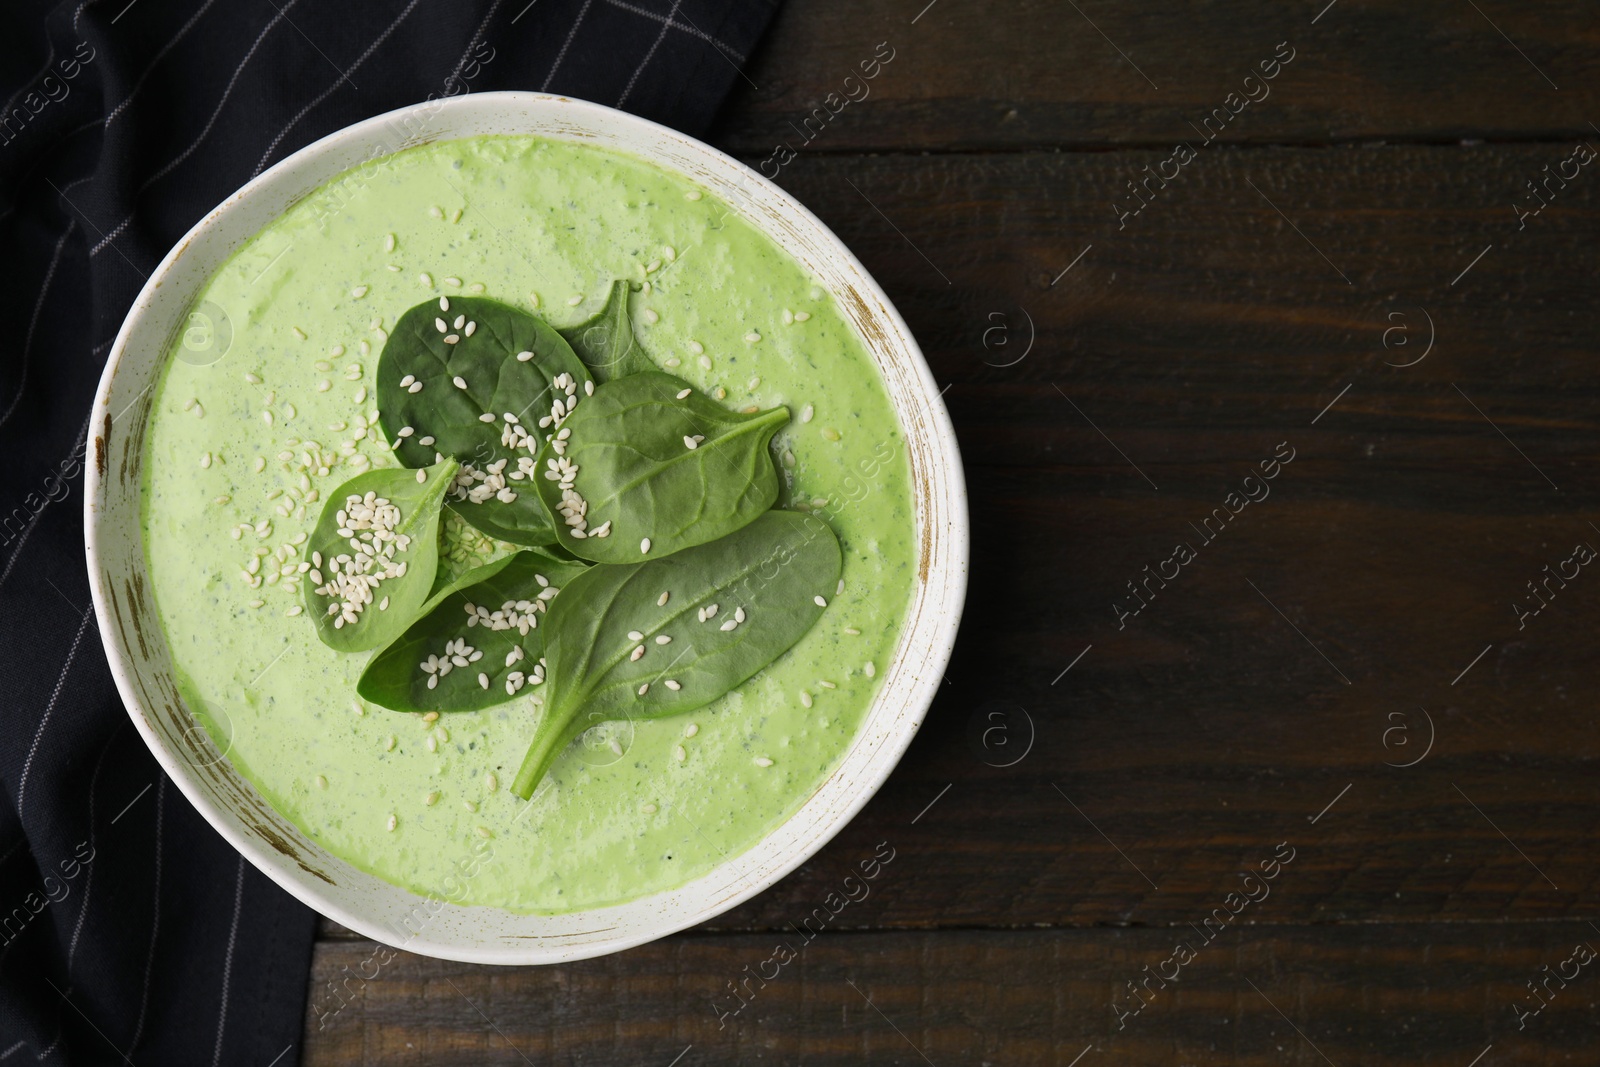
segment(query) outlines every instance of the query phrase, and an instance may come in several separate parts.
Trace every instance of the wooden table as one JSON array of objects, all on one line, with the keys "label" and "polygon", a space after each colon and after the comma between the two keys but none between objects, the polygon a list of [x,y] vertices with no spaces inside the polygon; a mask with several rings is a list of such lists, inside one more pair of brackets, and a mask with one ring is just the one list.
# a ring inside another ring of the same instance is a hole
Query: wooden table
[{"label": "wooden table", "polygon": [[[308,1064],[876,1064],[1431,1065],[1467,1067],[1600,1062],[1595,839],[1600,567],[1585,565],[1600,543],[1595,302],[1597,173],[1579,144],[1599,145],[1600,25],[1586,4],[1465,0],[1115,4],[788,0],[714,139],[757,166],[784,140],[799,150],[779,179],[838,232],[882,283],[921,341],[962,439],[973,517],[972,590],[949,679],[899,770],[846,831],[780,885],[702,928],[602,960],[545,969],[480,968],[403,955],[322,1030],[308,1019]],[[735,1015],[727,992],[883,841],[895,854],[870,891]],[[317,949],[314,988],[367,958],[373,947],[330,925]],[[891,53],[863,100],[802,125],[864,60]]]}]

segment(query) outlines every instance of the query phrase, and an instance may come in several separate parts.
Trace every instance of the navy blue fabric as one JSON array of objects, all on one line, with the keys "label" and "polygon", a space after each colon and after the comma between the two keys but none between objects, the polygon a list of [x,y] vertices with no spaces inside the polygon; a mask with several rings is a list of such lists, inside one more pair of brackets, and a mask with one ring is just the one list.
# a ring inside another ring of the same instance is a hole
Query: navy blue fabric
[{"label": "navy blue fabric", "polygon": [[27,1062],[293,1066],[299,1057],[315,917],[233,852],[162,774],[133,729],[112,683],[93,618],[83,559],[82,478],[88,411],[112,338],[150,270],[196,220],[245,181],[308,142],[360,119],[435,96],[493,89],[543,89],[617,106],[695,135],[710,123],[779,0],[176,0],[74,0],[10,5],[0,47],[0,464],[0,874],[0,1067]]}]

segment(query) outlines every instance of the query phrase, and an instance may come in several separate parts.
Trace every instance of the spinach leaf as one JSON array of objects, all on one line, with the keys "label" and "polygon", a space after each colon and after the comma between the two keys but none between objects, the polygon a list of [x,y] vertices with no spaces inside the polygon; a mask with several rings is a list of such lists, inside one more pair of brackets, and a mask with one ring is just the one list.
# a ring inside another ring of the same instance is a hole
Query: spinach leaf
[{"label": "spinach leaf", "polygon": [[652,370],[600,385],[590,400],[568,417],[556,439],[546,442],[537,459],[537,491],[557,523],[556,536],[561,546],[579,557],[603,563],[630,563],[712,541],[744,526],[773,505],[777,494],[777,474],[767,445],[789,416],[784,407],[747,415],[729,411],[674,376]]},{"label": "spinach leaf", "polygon": [[621,279],[614,281],[605,306],[593,317],[580,324],[559,331],[599,382],[656,369],[635,339],[629,309],[630,282]]},{"label": "spinach leaf", "polygon": [[661,716],[690,711],[713,701],[757,673],[798,642],[822,614],[842,567],[840,548],[831,528],[817,516],[770,510],[728,537],[647,562],[595,567],[570,580],[552,606],[543,627],[548,679],[542,713],[512,791],[526,800],[565,746],[595,720]]},{"label": "spinach leaf", "polygon": [[476,528],[501,540],[527,545],[549,545],[555,540],[550,516],[525,485],[536,449],[577,401],[586,398],[590,374],[559,333],[538,317],[483,297],[446,297],[410,308],[396,323],[378,362],[377,387],[381,426],[403,464],[415,468],[433,463],[436,453],[459,460],[463,465],[448,505]]},{"label": "spinach leaf", "polygon": [[441,502],[457,474],[457,461],[449,460],[417,471],[403,468],[368,471],[348,480],[330,495],[306,547],[305,605],[323,642],[344,653],[379,648],[403,632],[427,600],[437,568]]},{"label": "spinach leaf", "polygon": [[357,685],[359,695],[385,708],[409,712],[477,710],[510,701],[527,687],[541,686],[546,674],[542,663],[545,614],[560,587],[587,569],[584,565],[563,562],[535,551],[523,551],[478,567],[429,600],[422,616],[369,662]]}]

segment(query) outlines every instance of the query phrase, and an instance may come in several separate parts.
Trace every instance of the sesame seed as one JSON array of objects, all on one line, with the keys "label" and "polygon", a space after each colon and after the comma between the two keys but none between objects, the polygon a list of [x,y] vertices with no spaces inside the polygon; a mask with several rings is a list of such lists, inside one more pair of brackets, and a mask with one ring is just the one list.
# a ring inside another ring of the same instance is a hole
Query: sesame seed
[{"label": "sesame seed", "polygon": [[747,386],[750,391],[756,390],[761,385],[761,378],[759,376],[751,378]]},{"label": "sesame seed", "polygon": [[390,814],[387,821],[387,829],[390,833],[396,830],[398,822],[397,815],[393,814]]},{"label": "sesame seed", "polygon": [[583,302],[584,298],[582,294],[574,294],[568,298],[567,303],[570,306],[577,306]]},{"label": "sesame seed", "polygon": [[438,720],[440,714],[436,711],[431,711],[422,716],[422,722],[427,723],[432,723]]},{"label": "sesame seed", "polygon": [[474,801],[463,799],[462,804],[463,808],[469,812],[476,813],[478,809],[478,805]]},{"label": "sesame seed", "polygon": [[683,438],[683,442],[687,450],[694,450],[698,447],[698,443],[693,436],[686,436]]},{"label": "sesame seed", "polygon": [[655,641],[658,645],[666,645],[671,643],[673,637],[663,634],[656,636]]},{"label": "sesame seed", "polygon": [[385,748],[386,751],[392,751],[396,747],[397,741],[396,736],[392,734],[387,737]]},{"label": "sesame seed", "polygon": [[739,623],[746,621],[746,616],[744,608],[740,607],[735,610],[734,620]]},{"label": "sesame seed", "polygon": [[663,591],[657,601],[658,606],[665,606],[669,599],[670,593],[667,591]]},{"label": "sesame seed", "polygon": [[409,393],[414,394],[422,391],[424,387],[424,382],[418,381],[413,383],[406,389]]},{"label": "sesame seed", "polygon": [[433,753],[437,752],[438,746],[438,739],[433,736],[429,736],[426,740],[426,746],[429,752]]},{"label": "sesame seed", "polygon": [[713,395],[716,399],[721,400],[726,398],[727,392],[725,388],[719,387],[714,391]]},{"label": "sesame seed", "polygon": [[274,418],[272,411],[265,411],[261,413],[263,422],[269,426],[273,425]]},{"label": "sesame seed", "polygon": [[695,340],[691,340],[687,342],[687,346],[692,354],[698,355],[704,352],[704,348],[702,344]]},{"label": "sesame seed", "polygon": [[644,696],[648,691],[649,687],[649,683],[643,683],[637,691],[639,696]]},{"label": "sesame seed", "polygon": [[641,644],[634,648],[630,656],[630,661],[636,661],[642,657],[645,654],[646,646]]},{"label": "sesame seed", "polygon": [[432,791],[425,796],[424,803],[427,806],[432,806],[436,804],[440,797],[440,791]]},{"label": "sesame seed", "polygon": [[803,706],[809,709],[813,706],[813,699],[808,691],[800,690],[799,699]]},{"label": "sesame seed", "polygon": [[202,469],[208,469],[212,464],[213,458],[210,452],[202,453],[199,464]]},{"label": "sesame seed", "polygon": [[584,383],[585,392],[586,396],[592,396],[594,392],[595,386],[593,380],[589,380]]},{"label": "sesame seed", "polygon": [[536,308],[540,305],[540,300],[537,292],[530,292],[528,295],[528,300],[531,306]]},{"label": "sesame seed", "polygon": [[670,679],[665,681],[665,684],[669,690],[678,691],[681,689],[681,685],[675,680]]},{"label": "sesame seed", "polygon": [[636,642],[642,640],[643,636],[642,632],[635,630],[628,632],[629,639]]},{"label": "sesame seed", "polygon": [[821,687],[830,690],[838,688],[836,684],[830,681],[823,679],[819,679],[817,684]]},{"label": "sesame seed", "polygon": [[737,627],[739,624],[735,619],[728,619],[721,625],[720,630],[725,632],[730,631]]},{"label": "sesame seed", "polygon": [[[489,839],[495,835],[485,826],[480,825],[475,828],[475,831],[480,838]],[[457,214],[459,217],[459,210]]]},{"label": "sesame seed", "polygon": [[478,681],[482,689],[487,690],[489,687],[489,680],[487,674],[480,672],[478,675]]},{"label": "sesame seed", "polygon": [[467,383],[464,378],[458,375],[453,377],[453,384],[458,388],[464,390],[468,388]]},{"label": "sesame seed", "polygon": [[676,399],[682,400],[687,398],[692,392],[692,388],[686,388],[676,393]]},{"label": "sesame seed", "polygon": [[384,247],[386,252],[393,252],[396,247],[396,236],[392,233],[386,234]]},{"label": "sesame seed", "polygon": [[419,439],[419,444],[425,447],[433,446],[435,442],[435,438],[431,436],[426,436]]},{"label": "sesame seed", "polygon": [[328,786],[328,782],[325,776],[318,774],[315,779],[315,783],[319,789],[326,789]]},{"label": "sesame seed", "polygon": [[641,553],[646,554],[651,550],[651,542],[650,538],[646,537],[641,540],[640,545],[640,549]]},{"label": "sesame seed", "polygon": [[426,287],[432,288],[434,283],[430,274],[423,272],[418,275],[419,283]]},{"label": "sesame seed", "polygon": [[655,814],[658,810],[657,804],[652,803],[645,803],[640,806],[641,813],[648,814]]},{"label": "sesame seed", "polygon": [[307,339],[308,335],[301,329],[297,325],[291,328],[298,339],[303,341]]},{"label": "sesame seed", "polygon": [[674,758],[681,763],[686,761],[687,757],[687,753],[683,745],[677,745],[674,750]]},{"label": "sesame seed", "polygon": [[681,365],[681,360],[677,357],[671,357],[664,361],[664,365],[669,368],[675,368]]},{"label": "sesame seed", "polygon": [[808,424],[814,416],[814,405],[808,404],[802,408],[801,415],[801,421]]},{"label": "sesame seed", "polygon": [[689,723],[684,730],[684,736],[687,738],[693,738],[699,731],[699,725],[695,723]]},{"label": "sesame seed", "polygon": [[451,333],[443,337],[444,343],[452,345],[459,343],[460,335]]},{"label": "sesame seed", "polygon": [[479,416],[479,421],[485,423],[491,423],[495,421],[495,416],[489,412],[485,412]]},{"label": "sesame seed", "polygon": [[410,426],[403,426],[398,432],[399,437],[403,438],[411,436],[414,432],[414,428]]},{"label": "sesame seed", "polygon": [[838,430],[831,427],[827,427],[822,430],[822,434],[827,440],[835,442],[840,441],[841,435]]},{"label": "sesame seed", "polygon": [[864,672],[868,678],[875,677],[876,670],[875,665],[872,661],[868,661],[864,667]]},{"label": "sesame seed", "polygon": [[751,330],[744,335],[744,340],[748,343],[756,343],[762,340],[760,333],[754,330]]},{"label": "sesame seed", "polygon": [[520,362],[525,362],[529,361],[534,357],[534,353],[531,351],[523,351],[516,354],[516,359]]},{"label": "sesame seed", "polygon": [[684,195],[686,200],[697,201],[701,199],[702,195],[698,190],[690,189]]},{"label": "sesame seed", "polygon": [[767,768],[774,765],[774,761],[767,757],[759,757],[754,760],[755,765],[762,768]]},{"label": "sesame seed", "polygon": [[714,618],[719,608],[719,604],[714,603],[703,609],[703,615],[702,622]]},{"label": "sesame seed", "polygon": [[317,382],[316,388],[318,392],[326,392],[332,389],[332,381],[327,379],[322,379]]},{"label": "sesame seed", "polygon": [[799,322],[803,322],[808,321],[811,316],[808,312],[800,311],[802,312],[796,312],[794,316],[795,320]]},{"label": "sesame seed", "polygon": [[365,297],[369,290],[368,286],[362,285],[351,290],[351,296],[355,299],[360,299]]},{"label": "sesame seed", "polygon": [[659,321],[659,314],[652,309],[647,308],[642,311],[642,316],[647,323],[654,324]]},{"label": "sesame seed", "polygon": [[712,364],[711,357],[701,354],[698,359],[698,363],[701,368],[707,370],[711,370]]},{"label": "sesame seed", "polygon": [[862,633],[860,630],[853,627],[845,627],[843,632],[852,636],[858,636]]}]

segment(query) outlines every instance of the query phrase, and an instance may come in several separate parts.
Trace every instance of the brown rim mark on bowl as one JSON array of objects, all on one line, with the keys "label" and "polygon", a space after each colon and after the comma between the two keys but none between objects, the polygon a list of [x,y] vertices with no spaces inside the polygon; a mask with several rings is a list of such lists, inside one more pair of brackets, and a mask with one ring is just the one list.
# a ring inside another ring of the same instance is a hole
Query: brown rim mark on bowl
[{"label": "brown rim mark on bowl", "polygon": [[107,458],[106,454],[107,442],[110,437],[112,420],[108,411],[104,416],[102,434],[96,435],[94,443],[95,451],[95,460],[97,473],[103,477],[107,469]]},{"label": "brown rim mark on bowl", "polygon": [[119,481],[125,489],[128,485],[131,465],[133,478],[137,481],[143,454],[143,444],[148,426],[148,416],[155,399],[148,389],[129,406],[135,408],[133,423],[123,447],[119,468]]}]

